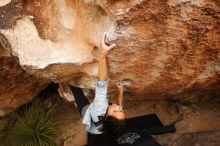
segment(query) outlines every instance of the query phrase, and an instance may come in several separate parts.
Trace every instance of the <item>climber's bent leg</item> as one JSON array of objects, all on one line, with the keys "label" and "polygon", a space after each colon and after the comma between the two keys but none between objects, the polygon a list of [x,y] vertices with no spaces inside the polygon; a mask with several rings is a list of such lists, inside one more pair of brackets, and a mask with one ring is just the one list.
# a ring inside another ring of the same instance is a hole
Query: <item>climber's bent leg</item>
[{"label": "climber's bent leg", "polygon": [[79,111],[80,115],[82,115],[82,110],[85,106],[90,104],[87,98],[84,94],[81,88],[76,87],[72,86],[70,86],[70,88],[74,96],[78,111]]}]

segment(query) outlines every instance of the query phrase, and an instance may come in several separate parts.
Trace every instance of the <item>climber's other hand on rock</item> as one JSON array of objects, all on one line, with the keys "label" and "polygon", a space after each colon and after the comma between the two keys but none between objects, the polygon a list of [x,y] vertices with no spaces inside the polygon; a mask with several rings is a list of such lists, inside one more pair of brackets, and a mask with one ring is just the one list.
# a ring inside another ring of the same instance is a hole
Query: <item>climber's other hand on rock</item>
[{"label": "climber's other hand on rock", "polygon": [[124,90],[124,85],[122,81],[121,81],[116,84],[116,85],[118,89],[118,90],[123,92]]}]

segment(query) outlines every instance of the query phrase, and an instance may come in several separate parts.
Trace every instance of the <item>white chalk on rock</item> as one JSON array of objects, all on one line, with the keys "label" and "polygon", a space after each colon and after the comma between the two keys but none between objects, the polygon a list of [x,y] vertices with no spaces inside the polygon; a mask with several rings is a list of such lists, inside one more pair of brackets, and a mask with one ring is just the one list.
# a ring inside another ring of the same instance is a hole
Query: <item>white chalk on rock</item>
[{"label": "white chalk on rock", "polygon": [[115,41],[118,37],[118,33],[117,35],[116,30],[114,24],[112,24],[106,32],[106,37],[108,40],[108,41],[112,42],[110,41]]}]

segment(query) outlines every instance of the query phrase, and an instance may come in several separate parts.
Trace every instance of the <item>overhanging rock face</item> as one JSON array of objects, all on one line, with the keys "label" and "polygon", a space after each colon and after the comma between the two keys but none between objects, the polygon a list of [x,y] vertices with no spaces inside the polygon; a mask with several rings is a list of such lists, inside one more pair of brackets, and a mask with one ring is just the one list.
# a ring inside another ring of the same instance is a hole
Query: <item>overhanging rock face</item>
[{"label": "overhanging rock face", "polygon": [[0,34],[0,53],[1,51],[0,58],[0,84],[1,82],[0,89],[0,116],[4,116],[5,114],[14,110],[18,107],[32,100],[40,91],[46,87],[49,81],[49,80],[31,75],[27,73],[26,72],[20,65],[17,57],[12,56],[10,52],[11,47],[7,40],[4,36]]},{"label": "overhanging rock face", "polygon": [[[7,106],[14,108],[22,104],[10,106],[10,103],[2,105],[3,101],[11,99],[11,97],[20,93],[23,97],[24,103],[33,98],[35,94],[41,90],[50,82],[68,82],[84,88],[94,89],[95,81],[97,74],[97,51],[104,31],[108,31],[107,37],[118,45],[108,54],[110,88],[109,93],[115,95],[114,83],[120,80],[124,80],[131,85],[127,89],[127,94],[137,99],[187,98],[200,100],[211,99],[219,96],[218,90],[220,89],[220,25],[220,4],[218,0],[134,0],[127,1],[121,0],[116,1],[110,0],[14,0],[9,1],[5,0],[0,2],[0,28],[1,38],[5,38],[11,47],[9,48],[5,47],[5,41],[1,41],[2,45],[2,50],[10,52],[12,58],[18,58],[16,62],[20,65],[26,75],[22,74],[17,74],[11,78],[7,78],[3,83],[10,82],[14,85],[13,92],[1,88],[0,93],[0,101],[1,109]],[[32,95],[32,89],[27,90],[23,96],[21,87],[15,80],[23,77],[27,75],[30,81],[29,86],[34,87],[37,81],[40,84]],[[0,68],[3,73],[8,66],[10,59],[4,58],[5,63]],[[10,77],[14,74],[8,71],[6,76]],[[2,78],[6,75],[1,73]],[[20,99],[13,98],[15,101]],[[9,96],[5,96],[7,92]]]}]

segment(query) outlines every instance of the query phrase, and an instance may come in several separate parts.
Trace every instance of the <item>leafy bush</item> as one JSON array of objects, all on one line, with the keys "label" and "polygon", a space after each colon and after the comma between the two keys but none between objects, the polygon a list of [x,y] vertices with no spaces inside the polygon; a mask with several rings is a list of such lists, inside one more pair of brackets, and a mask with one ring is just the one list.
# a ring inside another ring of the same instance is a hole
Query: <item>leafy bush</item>
[{"label": "leafy bush", "polygon": [[37,101],[25,106],[12,114],[12,116],[15,120],[15,123],[9,133],[10,141],[12,144],[10,145],[17,146],[58,146],[55,142],[59,132],[58,131],[58,124],[59,124],[58,120],[53,117],[52,114],[54,110],[54,107],[50,108],[51,109],[46,109],[43,105],[38,99]]}]

